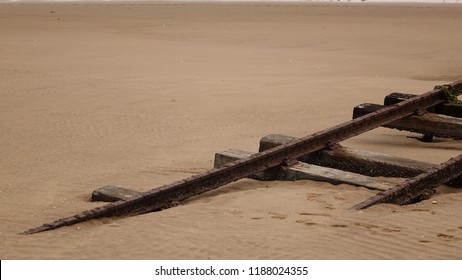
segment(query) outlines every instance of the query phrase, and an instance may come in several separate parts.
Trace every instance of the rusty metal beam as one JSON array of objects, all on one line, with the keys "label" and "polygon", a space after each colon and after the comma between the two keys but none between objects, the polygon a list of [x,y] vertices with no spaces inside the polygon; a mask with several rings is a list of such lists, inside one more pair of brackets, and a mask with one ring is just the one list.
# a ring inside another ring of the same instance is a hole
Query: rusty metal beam
[{"label": "rusty metal beam", "polygon": [[[416,111],[430,107],[446,101],[443,90],[433,90],[419,96],[382,109],[372,113],[319,132],[280,146],[258,153],[247,159],[243,159],[192,177],[159,187],[140,194],[129,199],[112,203],[99,207],[25,231],[24,234],[32,234],[74,224],[92,219],[111,216],[130,215],[136,215],[171,207],[178,202],[219,187],[256,173],[296,159],[311,152],[324,148],[328,145],[342,141],[390,122],[412,114]],[[462,79],[451,84],[458,92],[462,92]]]},{"label": "rusty metal beam", "polygon": [[458,176],[462,175],[462,155],[459,156],[448,161],[398,185],[397,186],[382,192],[352,207],[353,210],[360,210],[379,203],[393,203],[401,205],[409,204],[431,196],[434,192],[435,188],[450,181]]},{"label": "rusty metal beam", "polygon": [[[413,115],[385,124],[384,127],[428,135],[446,138],[452,138],[458,140],[462,139],[462,118],[455,117],[427,112],[422,112],[422,115]],[[355,107],[353,111],[353,118],[364,115],[384,107],[385,106],[369,103],[365,103]]]}]

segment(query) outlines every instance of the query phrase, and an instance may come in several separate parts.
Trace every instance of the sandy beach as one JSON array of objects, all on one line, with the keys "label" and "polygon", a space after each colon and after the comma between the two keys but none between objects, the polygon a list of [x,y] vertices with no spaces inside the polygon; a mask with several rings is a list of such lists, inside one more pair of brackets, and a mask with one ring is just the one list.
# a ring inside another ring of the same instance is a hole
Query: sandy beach
[{"label": "sandy beach", "polygon": [[[256,152],[261,136],[276,133],[302,137],[351,119],[353,107],[364,102],[382,103],[384,96],[392,92],[424,93],[438,85],[462,79],[462,15],[462,5],[402,4],[249,4],[69,3],[27,4],[9,3],[0,5],[0,259],[462,259],[462,189],[441,186],[433,199],[406,206],[383,204],[359,212],[347,209],[377,192],[363,188],[310,181],[284,182],[261,182],[243,179],[164,211],[121,219],[105,218],[34,235],[18,235],[24,230],[105,204],[90,201],[91,192],[102,185],[115,184],[143,191],[212,169],[214,153],[232,148]],[[462,141],[438,138],[434,143],[421,143],[410,133],[380,128],[346,141],[343,145],[440,164],[462,152]]]}]

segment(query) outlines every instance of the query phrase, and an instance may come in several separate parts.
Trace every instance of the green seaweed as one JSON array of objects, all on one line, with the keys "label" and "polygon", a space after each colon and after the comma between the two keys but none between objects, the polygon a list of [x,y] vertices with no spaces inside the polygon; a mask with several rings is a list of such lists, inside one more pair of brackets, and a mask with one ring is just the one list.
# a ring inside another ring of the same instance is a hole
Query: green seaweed
[{"label": "green seaweed", "polygon": [[461,100],[460,102],[458,98],[459,93],[455,87],[451,85],[446,84],[444,85],[438,85],[434,87],[434,90],[442,90],[444,94],[445,100],[446,98],[447,103],[454,104],[461,104]]}]

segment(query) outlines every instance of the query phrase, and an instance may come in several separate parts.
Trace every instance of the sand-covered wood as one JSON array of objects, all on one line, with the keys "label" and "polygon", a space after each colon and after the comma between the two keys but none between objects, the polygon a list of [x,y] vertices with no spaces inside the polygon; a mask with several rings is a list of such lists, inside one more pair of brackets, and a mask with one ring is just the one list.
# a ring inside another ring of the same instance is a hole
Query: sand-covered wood
[{"label": "sand-covered wood", "polygon": [[124,200],[140,193],[140,192],[136,191],[126,188],[114,185],[108,185],[97,189],[92,192],[91,200],[94,201],[112,202],[120,200]]},{"label": "sand-covered wood", "polygon": [[[320,166],[299,162],[297,162],[292,165],[280,167],[253,175],[249,178],[265,181],[263,180],[280,180],[284,181],[307,180],[321,181],[336,185],[339,184],[349,184],[375,190],[385,190],[395,186],[396,184],[388,181],[377,179],[371,177],[358,174]],[[215,158],[215,167],[219,167],[230,162],[236,161],[236,160],[250,157],[253,153],[234,149],[230,149],[228,150],[216,153]]]},{"label": "sand-covered wood", "polygon": [[[325,149],[300,158],[301,161],[338,169],[353,172],[370,176],[399,177],[413,177],[434,166],[433,164],[385,154],[381,153],[361,150],[338,145],[331,149]],[[260,151],[292,141],[295,137],[276,134],[271,134],[264,137],[260,140]]]}]

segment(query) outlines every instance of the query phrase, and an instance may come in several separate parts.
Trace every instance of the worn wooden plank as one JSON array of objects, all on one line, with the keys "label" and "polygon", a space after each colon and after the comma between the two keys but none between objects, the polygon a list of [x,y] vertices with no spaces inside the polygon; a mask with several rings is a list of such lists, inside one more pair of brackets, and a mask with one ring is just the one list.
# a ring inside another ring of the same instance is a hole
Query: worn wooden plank
[{"label": "worn wooden plank", "polygon": [[[326,182],[336,185],[341,184],[346,184],[363,187],[374,190],[385,190],[395,186],[396,184],[394,183],[358,174],[320,166],[305,163],[297,161],[292,165],[274,169],[265,173],[255,174],[251,177],[254,179],[261,180],[275,179],[280,180],[287,180],[291,181],[298,180],[310,180]],[[215,154],[215,167],[219,167],[226,164],[243,158],[252,156],[251,152],[244,151],[233,149],[232,149],[221,152]]]},{"label": "worn wooden plank", "polygon": [[128,199],[129,198],[134,196],[140,194],[140,192],[114,185],[108,185],[97,189],[92,192],[91,200],[94,201],[98,201],[111,202]]},{"label": "worn wooden plank", "polygon": [[[244,151],[237,149],[228,149],[228,150],[220,152],[215,154],[214,163],[214,168],[219,168],[225,165],[235,161],[241,159],[249,158],[252,154],[252,153],[245,151]],[[265,171],[261,171],[248,176],[248,178],[256,179],[257,180],[264,181],[273,179],[270,174]]]},{"label": "worn wooden plank", "polygon": [[[453,117],[462,118],[462,103],[451,103],[445,102],[447,103],[440,103],[433,107],[427,108],[427,111],[433,113],[450,116]],[[388,95],[384,98],[384,105],[387,106],[393,105],[397,103],[405,101],[416,96],[415,94],[401,93],[396,92]],[[430,134],[424,134],[420,141],[427,142],[432,142],[434,135]]]},{"label": "worn wooden plank", "polygon": [[355,173],[340,170],[301,162],[300,162],[288,167],[283,167],[283,172],[285,180],[301,180],[306,179],[310,180],[327,182],[335,185],[340,184],[346,184],[363,187],[374,190],[385,190],[393,187],[397,184],[391,182]]},{"label": "worn wooden plank", "polygon": [[435,107],[436,113],[450,116],[455,117],[462,118],[462,104],[460,103],[456,104],[452,103],[442,103],[444,104],[436,105]]},{"label": "worn wooden plank", "polygon": [[380,193],[352,207],[351,209],[358,210],[364,209],[378,203],[393,203],[403,205],[416,202],[417,201],[431,197],[435,193],[435,188],[450,181],[455,178],[462,175],[462,153],[461,155],[431,169],[394,187]]},{"label": "worn wooden plank", "polygon": [[[438,165],[425,162],[374,152],[336,145],[328,149],[324,149],[304,156],[298,159],[303,162],[360,174],[374,177],[378,176],[387,177],[391,177],[410,178],[418,175]],[[295,137],[278,134],[272,134],[264,137],[260,140],[260,151],[262,151],[292,141]],[[450,187],[462,187],[462,176],[447,183]]]},{"label": "worn wooden plank", "polygon": [[[385,127],[425,134],[449,138],[462,139],[462,118],[458,118],[440,114],[430,113],[425,113],[421,115],[413,115],[382,125]],[[353,113],[353,118],[357,118],[384,108],[384,106],[370,103],[365,103],[355,107]]]},{"label": "worn wooden plank", "polygon": [[[389,155],[381,153],[366,151],[337,145],[328,149],[324,149],[318,152],[299,158],[299,160],[304,162],[338,169],[370,176],[397,177],[412,177],[417,175],[434,166],[433,164]],[[261,151],[292,141],[295,137],[288,136],[277,134],[271,134],[260,139],[260,151]]]}]

